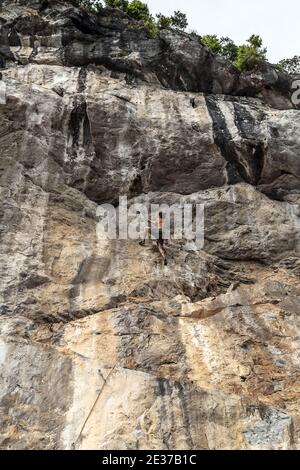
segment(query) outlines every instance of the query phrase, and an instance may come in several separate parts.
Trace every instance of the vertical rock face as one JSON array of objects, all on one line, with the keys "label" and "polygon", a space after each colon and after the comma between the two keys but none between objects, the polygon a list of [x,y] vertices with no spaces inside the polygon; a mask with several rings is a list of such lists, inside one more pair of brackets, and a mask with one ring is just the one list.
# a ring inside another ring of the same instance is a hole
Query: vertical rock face
[{"label": "vertical rock face", "polygon": [[[300,113],[290,101],[291,79],[276,72],[269,66],[253,75],[242,75],[203,48],[196,40],[183,33],[162,30],[158,38],[149,38],[143,27],[119,11],[104,10],[97,18],[77,9],[67,2],[0,2],[0,58],[2,78],[0,82],[1,213],[0,316],[0,403],[1,449],[299,449],[300,421],[300,319]],[[117,204],[121,194],[136,202],[205,204],[205,244],[200,252],[175,239],[167,243],[168,267],[164,267],[151,241],[143,248],[134,241],[102,241],[97,238],[97,205],[106,202]]]}]

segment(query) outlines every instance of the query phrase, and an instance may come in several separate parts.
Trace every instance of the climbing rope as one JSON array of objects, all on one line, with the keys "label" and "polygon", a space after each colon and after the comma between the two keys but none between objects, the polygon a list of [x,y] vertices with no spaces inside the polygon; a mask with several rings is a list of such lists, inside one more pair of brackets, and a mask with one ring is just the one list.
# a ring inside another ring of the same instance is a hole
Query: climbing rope
[{"label": "climbing rope", "polygon": [[74,443],[72,444],[72,448],[75,449],[77,443],[81,437],[85,427],[90,417],[93,412],[102,393],[109,379],[116,367],[117,363],[115,363],[115,364],[108,374],[106,378],[105,379],[103,378],[104,381],[102,386],[91,409],[84,422],[82,426],[78,436]]}]

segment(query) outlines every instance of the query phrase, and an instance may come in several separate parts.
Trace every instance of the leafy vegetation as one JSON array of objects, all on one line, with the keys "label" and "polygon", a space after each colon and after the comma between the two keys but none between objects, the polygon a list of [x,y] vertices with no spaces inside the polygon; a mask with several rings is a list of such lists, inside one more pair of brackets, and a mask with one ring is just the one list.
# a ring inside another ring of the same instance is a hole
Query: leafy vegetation
[{"label": "leafy vegetation", "polygon": [[215,35],[206,35],[201,38],[201,43],[211,50],[213,53],[222,55],[222,51],[221,40]]},{"label": "leafy vegetation", "polygon": [[291,74],[295,74],[300,73],[300,56],[294,56],[293,58],[285,59],[281,60],[277,65],[277,67],[278,69],[288,73]]},{"label": "leafy vegetation", "polygon": [[237,58],[238,51],[238,47],[230,38],[226,37],[222,37],[220,40],[222,51],[222,56],[226,59],[232,62]]},{"label": "leafy vegetation", "polygon": [[[151,37],[156,37],[161,29],[173,29],[181,31],[185,31],[188,26],[187,18],[185,14],[176,10],[172,16],[167,16],[160,13],[154,17],[150,12],[147,4],[139,0],[71,0],[72,3],[96,14],[99,13],[103,6],[118,9],[126,13],[131,17],[138,21],[142,26],[146,28]],[[251,71],[257,69],[262,64],[267,61],[267,49],[263,47],[263,43],[262,38],[258,35],[252,35],[243,45],[236,45],[233,40],[227,37],[220,38],[216,35],[206,35],[202,37],[195,31],[191,31],[190,34],[199,39],[201,43],[211,50],[214,54],[218,54],[228,60],[237,68],[241,71]],[[294,56],[293,58],[281,60],[276,66],[278,70],[284,71],[288,73],[300,73],[300,56]]]},{"label": "leafy vegetation", "polygon": [[184,30],[187,28],[188,24],[187,18],[185,14],[179,11],[175,11],[173,15],[173,16],[170,17],[171,22],[171,26],[172,26],[176,29],[180,30]]},{"label": "leafy vegetation", "polygon": [[120,9],[124,11],[127,9],[129,2],[128,0],[105,0],[105,6],[113,8],[117,8]]},{"label": "leafy vegetation", "polygon": [[266,61],[266,54],[267,50],[263,47],[263,43],[261,37],[257,35],[252,35],[245,44],[238,46],[228,37],[219,38],[215,35],[206,35],[201,38],[201,42],[214,53],[222,56],[226,59],[231,61],[235,67],[242,71],[249,71],[257,68],[262,63]]},{"label": "leafy vegetation", "polygon": [[[184,30],[187,28],[188,24],[187,18],[185,14],[176,10],[172,16],[168,17],[159,13],[155,19],[151,14],[147,4],[139,0],[104,0],[104,6],[117,9],[124,11],[131,17],[142,22],[143,26],[147,29],[151,37],[156,36],[159,32],[160,29],[172,28],[178,30]],[[102,7],[102,0],[73,0],[74,4],[94,13],[98,13]]]},{"label": "leafy vegetation", "polygon": [[129,14],[128,15],[137,20],[139,20],[146,21],[150,19],[150,14],[148,6],[144,3],[139,0],[132,0],[128,5],[125,11]]},{"label": "leafy vegetation", "polygon": [[244,71],[250,71],[258,68],[258,66],[267,61],[266,55],[267,53],[267,49],[263,47],[263,42],[260,36],[256,35],[252,35],[247,41],[247,43],[238,47],[237,52],[236,59],[232,62],[239,70]]},{"label": "leafy vegetation", "polygon": [[160,29],[167,29],[171,27],[172,25],[171,17],[168,17],[160,13],[156,15],[157,20],[157,24]]}]

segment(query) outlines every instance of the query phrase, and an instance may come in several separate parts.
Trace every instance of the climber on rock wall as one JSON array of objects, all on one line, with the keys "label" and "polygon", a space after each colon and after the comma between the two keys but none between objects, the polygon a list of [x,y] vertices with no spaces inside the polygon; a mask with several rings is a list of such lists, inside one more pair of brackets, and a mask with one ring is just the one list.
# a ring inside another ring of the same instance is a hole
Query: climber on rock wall
[{"label": "climber on rock wall", "polygon": [[[155,233],[157,246],[158,250],[162,257],[164,261],[164,265],[167,266],[167,264],[166,253],[164,248],[163,227],[163,213],[159,211],[156,227]],[[149,232],[151,232],[151,227],[152,223],[150,219],[148,219],[148,226],[145,231],[144,240],[140,241],[140,246],[145,246],[145,241]]]},{"label": "climber on rock wall", "polygon": [[163,213],[159,211],[157,225],[158,231],[157,246],[160,253],[164,261],[164,264],[166,267],[167,263],[166,255],[164,247],[163,230]]}]

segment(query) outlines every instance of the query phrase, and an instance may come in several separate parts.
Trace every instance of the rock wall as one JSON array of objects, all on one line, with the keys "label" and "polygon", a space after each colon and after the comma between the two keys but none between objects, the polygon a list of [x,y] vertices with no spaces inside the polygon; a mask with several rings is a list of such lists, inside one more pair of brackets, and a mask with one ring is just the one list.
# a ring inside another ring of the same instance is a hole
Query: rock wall
[{"label": "rock wall", "polygon": [[[1,2],[0,18],[1,89],[6,95],[0,107],[1,181],[0,348],[0,399],[1,449],[299,449],[300,344],[299,339],[300,282],[300,111],[294,108],[289,98],[291,78],[278,73],[270,66],[254,74],[242,75],[186,34],[162,30],[158,38],[149,38],[143,27],[119,11],[105,10],[96,18],[73,7],[69,2]],[[205,204],[205,244],[201,252],[173,239],[167,245],[168,267],[164,267],[151,241],[143,248],[133,241],[102,242],[97,237],[96,205],[105,202],[116,204],[121,194],[136,202],[174,203],[180,201]]]}]

